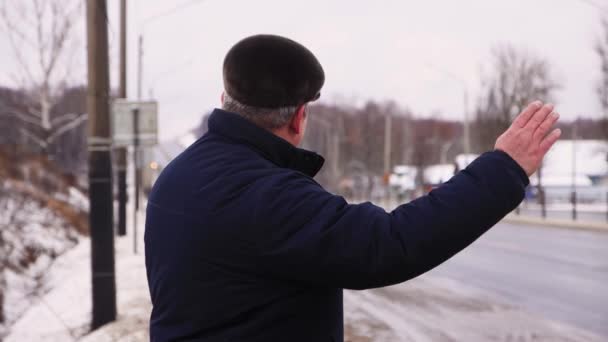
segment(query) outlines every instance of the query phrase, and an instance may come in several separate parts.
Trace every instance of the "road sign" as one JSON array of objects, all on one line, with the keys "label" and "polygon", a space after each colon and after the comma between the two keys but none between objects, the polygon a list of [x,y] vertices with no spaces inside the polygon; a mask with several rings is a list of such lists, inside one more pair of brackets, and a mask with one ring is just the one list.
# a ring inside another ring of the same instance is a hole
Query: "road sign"
[{"label": "road sign", "polygon": [[114,146],[130,146],[134,144],[134,119],[135,111],[138,111],[139,123],[138,132],[139,144],[143,146],[149,146],[158,144],[158,103],[155,101],[130,101],[122,99],[115,99],[112,104],[112,134]]}]

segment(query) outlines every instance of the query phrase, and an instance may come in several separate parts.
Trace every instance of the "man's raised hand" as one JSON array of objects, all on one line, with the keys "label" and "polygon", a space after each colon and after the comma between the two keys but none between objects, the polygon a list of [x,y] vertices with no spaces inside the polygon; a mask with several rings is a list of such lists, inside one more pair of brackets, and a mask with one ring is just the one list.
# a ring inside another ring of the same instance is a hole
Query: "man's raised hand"
[{"label": "man's raised hand", "polygon": [[555,129],[550,131],[559,118],[559,114],[553,112],[554,106],[550,104],[543,105],[541,101],[535,101],[518,115],[508,130],[501,135],[497,140],[495,145],[495,149],[503,151],[509,155],[524,169],[528,176],[532,175],[540,166],[545,155],[561,135],[561,129]]}]

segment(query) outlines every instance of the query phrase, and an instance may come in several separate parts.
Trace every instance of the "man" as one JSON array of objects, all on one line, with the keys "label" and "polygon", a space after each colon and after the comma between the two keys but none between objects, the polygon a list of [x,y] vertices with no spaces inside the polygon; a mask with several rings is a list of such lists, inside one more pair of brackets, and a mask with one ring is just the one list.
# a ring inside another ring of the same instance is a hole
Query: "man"
[{"label": "man", "polygon": [[551,106],[535,102],[525,109],[496,143],[496,150],[482,155],[467,168],[430,193],[389,213],[370,203],[350,205],[343,198],[327,192],[312,179],[323,165],[323,157],[298,148],[306,129],[308,103],[317,99],[324,81],[324,70],[311,52],[293,40],[271,35],[256,35],[238,42],[226,55],[223,68],[224,83],[223,110],[217,109],[209,117],[209,132],[168,165],[157,180],[148,202],[145,240],[147,273],[153,306],[150,325],[151,340],[159,341],[343,341],[343,314],[342,289],[367,289],[400,283],[430,270],[465,248],[517,206],[523,198],[529,175],[535,172],[545,154],[561,134],[559,130],[549,131],[558,118]]}]

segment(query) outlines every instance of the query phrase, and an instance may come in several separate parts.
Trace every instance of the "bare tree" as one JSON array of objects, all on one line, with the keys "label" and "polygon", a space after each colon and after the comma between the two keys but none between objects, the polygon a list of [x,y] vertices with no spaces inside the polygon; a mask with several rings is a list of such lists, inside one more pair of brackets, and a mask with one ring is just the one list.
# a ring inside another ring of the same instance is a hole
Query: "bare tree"
[{"label": "bare tree", "polygon": [[602,21],[602,36],[596,41],[595,50],[600,60],[601,76],[596,90],[598,95],[603,112],[603,131],[605,139],[608,139],[608,18],[604,18]]},{"label": "bare tree", "polygon": [[[509,45],[504,45],[494,50],[492,74],[482,81],[482,96],[479,103],[475,125],[478,152],[492,149],[497,137],[509,127],[514,117],[524,109],[527,104],[535,100],[551,101],[554,91],[558,89],[558,85],[552,75],[549,62],[543,58],[536,56],[525,50],[519,50]],[[542,209],[543,217],[545,217],[545,198],[542,183],[542,167],[537,171],[538,183],[538,199]]]},{"label": "bare tree", "polygon": [[66,86],[74,69],[77,41],[74,28],[82,16],[82,1],[72,0],[5,0],[0,3],[0,21],[3,25],[3,32],[8,39],[17,67],[16,72],[12,75],[15,82],[29,95],[26,110],[12,108],[0,102],[0,115],[16,117],[22,122],[21,133],[37,144],[45,153],[55,140],[72,129],[82,124],[86,119],[86,113],[63,113],[59,115],[53,115],[52,109],[55,102]]},{"label": "bare tree", "polygon": [[508,128],[513,118],[529,103],[537,99],[550,101],[554,92],[559,88],[551,73],[551,68],[548,61],[525,50],[519,50],[507,44],[494,49],[491,73],[482,80],[482,93],[477,110],[476,127],[478,152],[492,148],[497,137]]}]

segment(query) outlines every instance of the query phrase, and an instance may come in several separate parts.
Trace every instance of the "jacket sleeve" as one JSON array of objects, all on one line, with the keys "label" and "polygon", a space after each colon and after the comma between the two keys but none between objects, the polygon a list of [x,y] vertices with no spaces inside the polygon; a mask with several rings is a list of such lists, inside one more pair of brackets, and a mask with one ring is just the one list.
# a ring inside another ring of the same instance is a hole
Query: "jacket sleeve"
[{"label": "jacket sleeve", "polygon": [[[270,227],[281,227],[277,230],[268,231],[268,237],[259,249],[258,267],[279,278],[341,288],[362,289],[391,285],[408,280],[434,268],[469,245],[516,207],[522,200],[529,180],[522,168],[503,151],[492,151],[484,154],[446,183],[435,189],[425,196],[398,207],[390,213],[370,203],[348,205],[342,197],[331,195],[311,180],[301,177],[276,193],[273,200],[264,206],[270,211],[263,213],[271,222]],[[285,207],[289,208],[284,215],[273,215]]]}]

